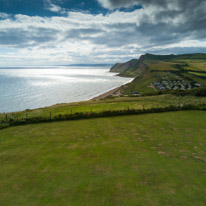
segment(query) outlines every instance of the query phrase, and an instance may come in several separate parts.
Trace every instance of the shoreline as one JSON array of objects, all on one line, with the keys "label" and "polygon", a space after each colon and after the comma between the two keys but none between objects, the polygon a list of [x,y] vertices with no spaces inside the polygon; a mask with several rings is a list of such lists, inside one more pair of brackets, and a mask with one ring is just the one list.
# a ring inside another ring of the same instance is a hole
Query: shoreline
[{"label": "shoreline", "polygon": [[108,91],[101,94],[90,99],[89,98],[89,102],[91,100],[100,100],[105,98],[113,94],[113,93],[118,92],[121,87],[127,84],[132,82],[134,79],[135,78],[132,79],[124,84],[123,84],[120,86],[114,88]]},{"label": "shoreline", "polygon": [[88,100],[100,100],[105,98],[111,95],[119,90],[123,85],[118,87],[117,87],[113,89],[99,95]]},{"label": "shoreline", "polygon": [[[95,101],[104,99],[113,94],[114,94],[114,93],[119,91],[121,87],[133,81],[135,79],[133,78],[131,79],[125,83],[122,84],[122,85],[115,87],[114,88],[109,90],[105,92],[104,90],[103,93],[101,93],[87,99],[79,101],[65,102],[58,103],[49,105],[32,108],[25,109],[13,111],[4,112],[0,112],[0,115],[5,114],[9,114],[23,112],[27,110],[31,110],[30,111],[34,110],[43,109],[59,105],[69,104],[85,102],[90,101]],[[119,96],[119,94],[115,95],[118,96]]]},{"label": "shoreline", "polygon": [[[128,83],[124,84],[118,87],[116,87],[112,89],[97,96],[90,98],[86,100],[79,101],[69,102],[64,102],[50,105],[41,107],[33,108],[29,109],[27,109],[31,111],[34,110],[43,109],[59,105],[71,104],[78,103],[86,102],[91,101],[101,100],[111,95],[119,90],[122,86],[127,84]],[[10,114],[14,113],[23,112],[27,110],[25,108],[25,110],[21,110],[9,112],[0,112],[0,116],[2,114]]]}]

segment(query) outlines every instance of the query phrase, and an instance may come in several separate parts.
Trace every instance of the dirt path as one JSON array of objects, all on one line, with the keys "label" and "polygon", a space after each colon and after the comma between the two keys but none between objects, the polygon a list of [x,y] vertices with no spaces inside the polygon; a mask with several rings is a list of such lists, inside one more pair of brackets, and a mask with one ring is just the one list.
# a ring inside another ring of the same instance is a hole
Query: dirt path
[{"label": "dirt path", "polygon": [[147,87],[152,88],[153,88],[155,92],[156,91],[157,91],[153,84],[151,82],[151,85]]}]

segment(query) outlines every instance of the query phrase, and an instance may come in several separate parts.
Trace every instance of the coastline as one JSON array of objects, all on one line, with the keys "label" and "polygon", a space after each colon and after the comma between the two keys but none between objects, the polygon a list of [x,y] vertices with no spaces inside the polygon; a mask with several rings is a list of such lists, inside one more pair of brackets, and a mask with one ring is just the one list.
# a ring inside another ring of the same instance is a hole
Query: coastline
[{"label": "coastline", "polygon": [[121,87],[122,86],[118,87],[117,87],[102,94],[98,96],[92,98],[89,100],[100,100],[105,98],[109,96],[118,91]]},{"label": "coastline", "polygon": [[[114,96],[120,96],[120,91],[121,87],[131,82],[135,78],[124,77],[127,78],[125,82],[122,82],[116,85],[116,87],[114,83],[114,86],[107,89],[106,90],[102,89],[101,89],[97,92],[93,92],[93,95],[87,97],[80,100],[66,101],[56,102],[51,104],[35,105],[34,106],[32,105],[24,108],[18,107],[20,108],[3,110],[0,113],[1,114],[7,114],[11,113],[22,112],[28,110],[36,110],[40,109],[47,108],[57,105],[69,104],[82,102],[99,100],[104,99],[111,95]],[[115,76],[119,74],[117,72]]]},{"label": "coastline", "polygon": [[135,78],[132,79],[124,84],[123,84],[120,86],[114,88],[108,91],[101,94],[90,99],[88,100],[99,100],[104,99],[109,96],[119,91],[121,87],[127,84],[132,82],[134,79]]},{"label": "coastline", "polygon": [[[104,99],[109,96],[113,94],[118,91],[121,87],[131,82],[132,80],[122,85],[112,89],[97,96],[91,98],[87,100],[70,102],[65,102],[49,105],[44,107],[40,107],[28,109],[29,110],[31,111],[44,109],[47,108],[56,106],[65,105],[77,103],[79,103],[91,101],[95,101]],[[18,111],[6,112],[0,112],[0,115],[4,114],[8,114],[17,113],[25,112],[27,110],[16,110]]]}]

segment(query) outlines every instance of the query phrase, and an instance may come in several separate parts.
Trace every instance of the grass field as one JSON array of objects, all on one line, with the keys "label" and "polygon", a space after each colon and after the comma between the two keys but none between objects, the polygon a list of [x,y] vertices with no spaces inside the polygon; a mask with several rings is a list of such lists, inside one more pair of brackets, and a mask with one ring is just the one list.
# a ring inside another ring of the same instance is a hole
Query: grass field
[{"label": "grass field", "polygon": [[200,60],[202,59],[187,59],[183,60],[183,59],[179,61],[174,61],[175,64],[175,62],[181,64],[186,64],[189,66],[185,66],[184,69],[186,70],[190,70],[202,72],[206,72],[206,60],[204,59]]},{"label": "grass field", "polygon": [[206,129],[205,125],[206,119],[206,111],[182,111],[157,114],[149,114],[108,118],[39,124],[8,128],[0,132],[0,206],[30,206],[75,205],[94,206],[148,205],[201,206],[206,205]]},{"label": "grass field", "polygon": [[150,70],[153,71],[178,71],[175,67],[174,69],[174,64],[170,62],[158,62],[150,65]]},{"label": "grass field", "polygon": [[[143,109],[143,105],[145,109],[167,107],[171,105],[178,106],[180,99],[181,104],[190,104],[194,105],[201,104],[206,104],[206,97],[202,97],[186,96],[179,98],[178,96],[170,95],[156,95],[158,96],[136,97],[126,97],[111,99],[107,99],[96,101],[90,101],[73,103],[61,104],[56,105],[49,107],[13,113],[14,114],[14,118],[19,120],[28,117],[28,118],[35,117],[44,117],[49,118],[51,113],[52,118],[55,116],[81,112],[93,112],[98,113],[104,111],[126,110],[127,108],[134,109]],[[0,114],[0,121],[5,120],[6,118],[5,114]],[[11,115],[12,114],[7,114],[8,121]]]},{"label": "grass field", "polygon": [[206,73],[202,73],[194,72],[189,72],[190,74],[194,74],[194,75],[202,77],[206,77]]},{"label": "grass field", "polygon": [[122,87],[122,91],[124,95],[126,94],[130,94],[132,90],[133,91],[136,91],[142,93],[147,93],[154,92],[154,90],[151,86],[153,82],[157,80],[157,79],[154,74],[149,71],[147,71],[143,73],[142,76],[135,79],[130,83]]}]

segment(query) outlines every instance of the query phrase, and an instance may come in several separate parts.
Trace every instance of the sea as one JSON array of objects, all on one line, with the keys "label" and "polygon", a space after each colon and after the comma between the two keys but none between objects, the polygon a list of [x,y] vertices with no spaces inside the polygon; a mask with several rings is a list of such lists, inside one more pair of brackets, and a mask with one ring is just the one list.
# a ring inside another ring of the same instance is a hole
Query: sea
[{"label": "sea", "polygon": [[12,112],[38,108],[49,106],[61,103],[68,103],[88,100],[131,81],[131,78],[123,78],[116,75],[118,74],[109,72],[110,67],[99,67],[55,66],[45,67],[4,67],[0,68],[0,113]]}]

